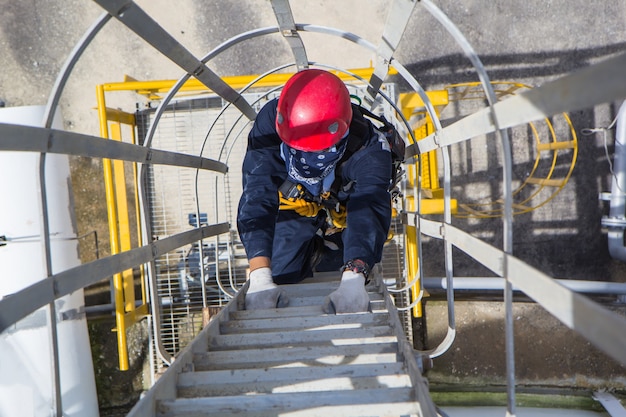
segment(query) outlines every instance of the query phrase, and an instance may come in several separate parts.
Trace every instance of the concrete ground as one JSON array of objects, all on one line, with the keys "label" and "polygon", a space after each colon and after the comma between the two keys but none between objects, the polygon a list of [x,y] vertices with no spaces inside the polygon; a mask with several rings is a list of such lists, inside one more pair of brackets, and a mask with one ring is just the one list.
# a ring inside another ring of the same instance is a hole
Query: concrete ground
[{"label": "concrete ground", "polygon": [[[482,58],[492,80],[516,81],[536,86],[626,50],[626,3],[607,0],[590,2],[585,0],[467,1],[433,1],[455,22]],[[582,129],[610,125],[619,102],[571,113],[572,123],[579,136],[579,156],[572,177],[561,195],[542,208],[514,219],[514,255],[555,277],[626,282],[624,264],[610,258],[600,221],[607,208],[597,199],[600,192],[609,191],[611,178],[601,133],[582,137]],[[86,0],[0,1],[0,97],[7,106],[44,104],[63,62],[89,25],[104,11],[94,2]],[[520,386],[603,388],[624,391],[626,371],[533,304],[520,302],[515,306],[517,371]],[[60,104],[66,130],[98,135],[94,85],[122,80],[126,74],[140,80],[177,79],[183,72],[151,49],[116,21],[109,23],[82,57],[67,85]],[[436,360],[429,375],[434,386],[450,384],[503,385],[503,308],[500,303],[484,301],[463,302],[457,305],[458,336],[451,350]],[[190,1],[143,0],[136,2],[195,55],[201,56],[231,36],[253,28],[276,25],[269,1],[261,0],[200,2]],[[438,25],[419,4],[395,56],[403,63],[426,89],[435,89],[447,84],[478,80],[465,57]],[[377,44],[389,1],[321,1],[292,3],[296,21],[341,28],[355,33]],[[73,178],[80,234],[96,229],[103,240],[107,234],[99,161],[79,158],[73,160]],[[209,65],[221,76],[260,73],[291,58],[283,39],[272,37],[235,48]],[[369,66],[372,55],[347,42],[304,33],[309,59],[348,68]],[[445,306],[430,300],[426,304],[428,344],[432,345],[442,338],[445,327]],[[454,220],[500,246],[500,220],[477,222]],[[470,201],[476,196],[461,176],[453,180],[457,198]],[[465,275],[475,272],[460,255],[455,270]],[[436,255],[425,268],[427,274],[442,274]],[[83,260],[94,260],[93,248],[87,242],[81,245]],[[111,106],[132,106],[133,97],[124,97]],[[522,177],[529,160],[517,164],[515,173]]]}]

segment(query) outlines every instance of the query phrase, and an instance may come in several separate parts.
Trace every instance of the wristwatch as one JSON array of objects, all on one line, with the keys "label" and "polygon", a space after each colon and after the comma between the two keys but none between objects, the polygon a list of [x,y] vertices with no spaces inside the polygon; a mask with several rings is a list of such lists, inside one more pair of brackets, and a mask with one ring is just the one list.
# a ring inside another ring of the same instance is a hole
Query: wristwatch
[{"label": "wristwatch", "polygon": [[356,273],[362,273],[365,278],[365,284],[368,284],[370,280],[369,281],[370,268],[367,263],[360,259],[352,259],[345,263],[342,268],[343,271],[347,271],[350,270]]}]

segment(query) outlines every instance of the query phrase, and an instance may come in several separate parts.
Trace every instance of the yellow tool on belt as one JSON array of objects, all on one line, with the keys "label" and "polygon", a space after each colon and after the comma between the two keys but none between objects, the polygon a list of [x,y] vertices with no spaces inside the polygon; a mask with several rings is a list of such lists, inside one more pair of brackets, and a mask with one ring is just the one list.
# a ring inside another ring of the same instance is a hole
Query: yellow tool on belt
[{"label": "yellow tool on belt", "polygon": [[341,205],[338,206],[338,210],[327,209],[321,204],[310,201],[306,201],[301,198],[285,198],[281,192],[279,191],[280,210],[293,210],[300,215],[306,217],[313,217],[317,216],[320,210],[326,210],[332,221],[334,227],[341,229],[346,228],[346,220],[347,214],[345,206]]}]

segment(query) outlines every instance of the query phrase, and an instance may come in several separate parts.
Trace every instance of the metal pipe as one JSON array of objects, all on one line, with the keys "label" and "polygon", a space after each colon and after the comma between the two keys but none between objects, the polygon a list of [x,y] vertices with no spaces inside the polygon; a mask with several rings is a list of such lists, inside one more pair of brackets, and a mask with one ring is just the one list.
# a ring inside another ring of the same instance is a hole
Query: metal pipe
[{"label": "metal pipe", "polygon": [[[88,305],[84,307],[84,311],[87,316],[93,316],[105,314],[113,316],[113,313],[115,313],[115,303],[109,303],[107,304]],[[142,304],[142,300],[135,300],[135,307],[140,307]]]},{"label": "metal pipe", "polygon": [[609,227],[608,236],[608,243],[609,251],[612,257],[621,261],[626,261],[626,248],[624,244],[624,230],[626,227],[626,166],[626,100],[621,106],[617,118],[615,141],[613,173],[609,214],[608,218],[603,218],[602,224]]},{"label": "metal pipe", "polygon": [[[558,283],[575,292],[593,294],[610,294],[621,295],[626,294],[626,283],[580,280],[555,279]],[[498,277],[454,277],[453,284],[454,290],[477,290],[475,291],[504,290],[505,279]],[[432,290],[447,290],[446,277],[428,277],[424,279],[424,288]],[[514,286],[512,290],[518,290]]]}]

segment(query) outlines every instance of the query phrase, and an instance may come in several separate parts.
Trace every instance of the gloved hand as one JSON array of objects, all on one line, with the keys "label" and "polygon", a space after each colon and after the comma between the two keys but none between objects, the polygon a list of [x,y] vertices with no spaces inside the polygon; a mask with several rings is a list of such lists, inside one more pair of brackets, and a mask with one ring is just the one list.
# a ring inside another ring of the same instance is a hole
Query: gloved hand
[{"label": "gloved hand", "polygon": [[339,288],[331,293],[324,302],[323,311],[328,314],[340,314],[365,312],[370,310],[370,301],[369,296],[365,288],[365,278],[363,274],[348,270],[343,272]]},{"label": "gloved hand", "polygon": [[288,306],[288,298],[283,290],[273,282],[271,270],[269,267],[263,267],[250,272],[250,283],[247,291],[245,295],[245,310],[281,308]]}]

